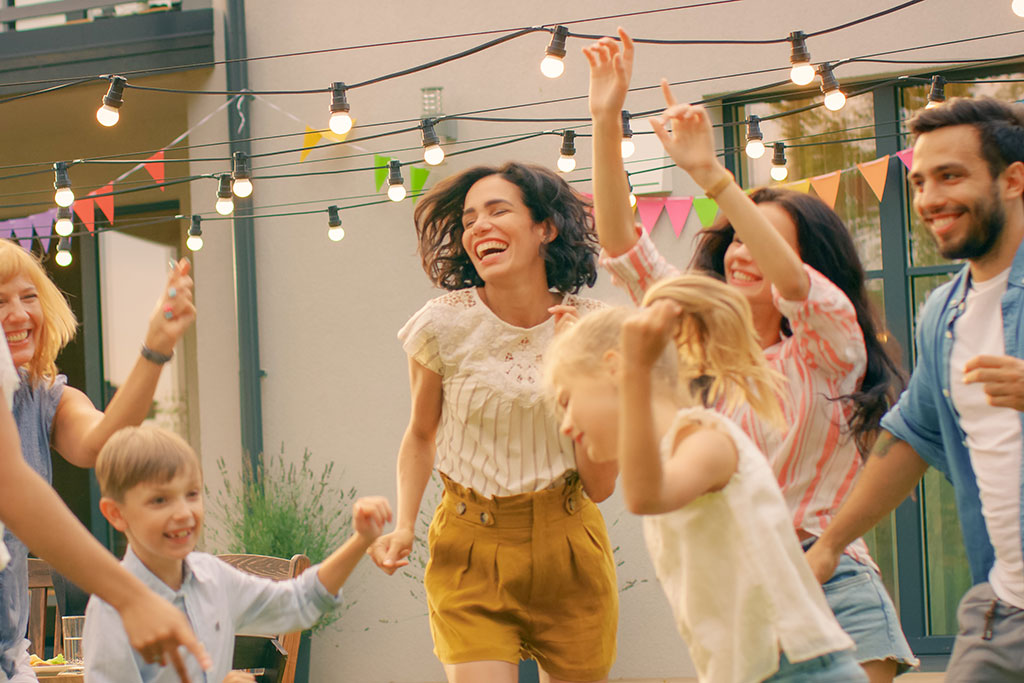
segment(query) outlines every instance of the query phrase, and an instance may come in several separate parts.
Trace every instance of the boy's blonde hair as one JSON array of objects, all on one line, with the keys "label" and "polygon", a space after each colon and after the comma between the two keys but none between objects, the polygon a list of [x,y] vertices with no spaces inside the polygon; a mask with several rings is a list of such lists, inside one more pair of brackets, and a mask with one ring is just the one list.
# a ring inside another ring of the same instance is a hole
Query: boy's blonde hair
[{"label": "boy's blonde hair", "polygon": [[[691,403],[695,387],[703,394],[703,402],[709,404],[721,401],[729,412],[744,401],[764,418],[777,424],[783,424],[783,416],[779,401],[782,377],[767,366],[762,349],[757,344],[749,302],[731,286],[705,275],[685,274],[656,283],[645,295],[642,306],[648,306],[660,299],[667,299],[681,305],[680,327],[675,346],[668,345],[651,372]],[[549,387],[554,387],[565,373],[592,373],[599,365],[605,353],[619,348],[622,324],[635,312],[622,307],[606,309],[587,315],[553,342],[546,353],[545,380]]]},{"label": "boy's blonde hair", "polygon": [[4,283],[20,275],[27,277],[36,288],[43,315],[33,355],[26,368],[33,384],[45,378],[52,383],[57,373],[55,362],[57,355],[74,337],[77,325],[76,319],[65,297],[51,280],[37,257],[11,240],[0,238],[0,282]]},{"label": "boy's blonde hair", "polygon": [[109,438],[99,453],[95,469],[102,495],[122,503],[127,491],[142,483],[154,482],[163,483],[170,481],[183,471],[202,473],[198,456],[189,444],[181,437],[166,429],[149,425],[122,428]]}]

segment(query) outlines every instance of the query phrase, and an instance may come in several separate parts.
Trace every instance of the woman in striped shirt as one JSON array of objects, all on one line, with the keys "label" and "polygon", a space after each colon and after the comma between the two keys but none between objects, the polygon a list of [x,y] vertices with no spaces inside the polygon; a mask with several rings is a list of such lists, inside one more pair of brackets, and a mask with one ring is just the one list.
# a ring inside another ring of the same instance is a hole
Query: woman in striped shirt
[{"label": "woman in striped shirt", "polygon": [[520,658],[535,658],[553,681],[605,681],[614,658],[617,606],[614,564],[603,518],[591,499],[601,501],[613,492],[616,464],[594,463],[563,433],[541,386],[542,356],[559,325],[600,305],[574,293],[596,280],[596,240],[591,217],[582,199],[560,178],[544,168],[511,163],[500,168],[474,167],[440,183],[419,202],[414,214],[423,266],[434,283],[449,292],[430,301],[398,333],[409,358],[413,411],[398,454],[397,529],[379,539],[369,551],[377,565],[390,574],[407,562],[422,494],[435,466],[446,487],[429,531],[430,559],[424,577],[435,649],[450,681],[515,683]]},{"label": "woman in striped shirt", "polygon": [[[787,394],[782,396],[788,429],[780,430],[758,418],[748,405],[728,413],[768,457],[790,510],[798,538],[808,547],[828,524],[850,490],[863,462],[861,457],[875,437],[879,420],[904,385],[900,372],[879,342],[864,282],[864,272],[846,226],[826,204],[806,194],[764,187],[747,196],[716,158],[711,124],[703,107],[676,104],[663,79],[668,109],[651,123],[670,156],[719,204],[725,219],[702,234],[692,266],[718,274],[747,297],[753,311],[756,331],[769,364],[787,378]],[[584,49],[591,67],[590,106],[593,119],[595,218],[603,250],[602,263],[637,302],[655,281],[678,272],[657,251],[648,237],[635,231],[620,151],[622,109],[632,69],[633,45],[620,28],[621,49],[610,37]],[[887,681],[916,662],[865,543],[860,539],[846,549],[845,561],[824,587],[837,619],[858,645],[857,656],[872,681]]]}]

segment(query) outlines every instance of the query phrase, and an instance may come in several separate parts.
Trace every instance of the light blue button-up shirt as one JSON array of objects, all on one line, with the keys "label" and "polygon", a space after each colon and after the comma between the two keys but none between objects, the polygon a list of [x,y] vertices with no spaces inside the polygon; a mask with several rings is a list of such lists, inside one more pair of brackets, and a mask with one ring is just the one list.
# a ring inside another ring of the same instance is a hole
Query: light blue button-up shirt
[{"label": "light blue button-up shirt", "polygon": [[[975,583],[987,581],[995,556],[982,512],[979,490],[966,443],[966,434],[960,426],[959,417],[950,395],[950,359],[955,339],[955,322],[963,312],[968,291],[969,269],[966,265],[952,280],[933,291],[926,302],[917,329],[917,361],[909,385],[897,404],[883,418],[881,426],[898,438],[909,443],[923,460],[943,473],[953,485],[970,570]],[[1006,291],[1001,299],[1005,354],[1024,359],[1024,242],[1018,249],[1011,267]],[[1021,480],[1021,511],[1024,511],[1024,471]],[[1024,515],[1021,516],[1022,544],[1024,549]],[[1024,430],[1024,412],[1020,416]]]},{"label": "light blue button-up shirt", "polygon": [[[193,552],[184,560],[184,579],[180,590],[174,591],[147,569],[129,547],[122,562],[124,567],[186,615],[198,639],[205,647],[213,661],[213,667],[204,673],[191,655],[184,657],[192,683],[221,683],[231,669],[235,633],[277,634],[308,628],[324,613],[341,604],[341,593],[331,596],[316,576],[318,565],[310,568],[296,579],[279,582],[245,573],[208,554]],[[131,647],[120,617],[116,610],[94,595],[88,603],[83,641],[86,670],[85,679],[91,683],[180,683],[174,668],[148,664]]]}]

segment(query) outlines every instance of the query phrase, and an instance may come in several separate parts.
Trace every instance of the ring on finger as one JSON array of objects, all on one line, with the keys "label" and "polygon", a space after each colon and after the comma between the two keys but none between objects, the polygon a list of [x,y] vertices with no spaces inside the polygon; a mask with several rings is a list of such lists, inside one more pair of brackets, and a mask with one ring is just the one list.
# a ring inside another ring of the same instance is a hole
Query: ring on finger
[{"label": "ring on finger", "polygon": [[165,319],[170,320],[174,318],[173,307],[170,305],[166,305],[163,310],[164,315]]},{"label": "ring on finger", "polygon": [[167,296],[172,299],[176,297],[177,296],[177,292],[176,288],[172,286],[168,288],[167,292]]}]

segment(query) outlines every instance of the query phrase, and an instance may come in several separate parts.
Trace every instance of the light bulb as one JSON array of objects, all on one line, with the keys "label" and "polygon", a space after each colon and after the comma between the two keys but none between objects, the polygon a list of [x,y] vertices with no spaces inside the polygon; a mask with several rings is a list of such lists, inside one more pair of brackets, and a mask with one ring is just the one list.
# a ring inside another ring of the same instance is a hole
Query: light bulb
[{"label": "light bulb", "polygon": [[770,175],[773,180],[780,182],[784,180],[788,177],[788,168],[785,166],[779,166],[773,165],[770,171]]},{"label": "light bulb", "polygon": [[557,78],[564,73],[564,63],[563,59],[549,54],[544,57],[540,64],[540,68],[543,75],[552,79]]},{"label": "light bulb", "polygon": [[250,179],[246,178],[238,178],[233,181],[232,188],[235,195],[240,198],[250,197],[253,191],[253,185]]},{"label": "light bulb", "polygon": [[231,215],[234,209],[234,204],[232,199],[230,196],[225,198],[223,197],[218,197],[215,207],[217,212],[221,215],[226,216]]},{"label": "light bulb", "polygon": [[629,192],[629,203],[631,208],[636,206],[637,202],[637,198],[635,194],[633,192]]},{"label": "light bulb", "polygon": [[635,146],[633,142],[630,138],[623,138],[621,144],[621,152],[622,158],[628,158],[634,154],[635,150]]},{"label": "light bulb", "polygon": [[203,240],[201,236],[195,235],[190,235],[186,241],[186,247],[193,252],[201,250],[203,246]]},{"label": "light bulb", "polygon": [[839,111],[845,105],[846,97],[840,90],[836,89],[837,90],[832,90],[825,94],[824,101],[824,106],[831,111]]},{"label": "light bulb", "polygon": [[54,196],[55,202],[59,207],[69,207],[74,203],[75,196],[70,187],[63,187],[57,189]]},{"label": "light bulb", "polygon": [[1024,0],[1013,0],[1011,7],[1012,11],[1019,17],[1024,17]]},{"label": "light bulb", "polygon": [[328,231],[328,236],[331,241],[338,242],[344,238],[345,234],[344,227],[338,226],[336,227],[330,227]]},{"label": "light bulb", "polygon": [[401,184],[390,184],[387,193],[390,200],[396,202],[402,201],[406,195],[406,188]]},{"label": "light bulb", "polygon": [[57,219],[53,230],[60,236],[67,236],[71,235],[74,229],[72,220],[67,217],[62,217]]},{"label": "light bulb", "polygon": [[73,259],[71,252],[63,249],[58,249],[55,256],[55,260],[57,264],[63,267],[70,265]]},{"label": "light bulb", "polygon": [[813,66],[808,62],[793,64],[790,74],[791,79],[795,85],[804,86],[809,84],[815,79],[815,71]]},{"label": "light bulb", "polygon": [[352,128],[353,124],[351,117],[347,111],[338,112],[332,113],[329,120],[329,129],[336,134],[341,135],[347,134]]},{"label": "light bulb", "polygon": [[748,157],[752,159],[759,159],[765,154],[766,148],[762,140],[758,139],[752,139],[747,141],[745,151]]},{"label": "light bulb", "polygon": [[96,118],[100,124],[106,127],[113,127],[119,120],[119,110],[104,103],[96,112]]},{"label": "light bulb", "polygon": [[575,157],[563,154],[558,158],[557,165],[560,172],[567,173],[572,172],[576,166],[576,162]]},{"label": "light bulb", "polygon": [[437,144],[433,144],[424,149],[424,159],[427,164],[436,166],[444,161],[445,153],[441,146]]}]

